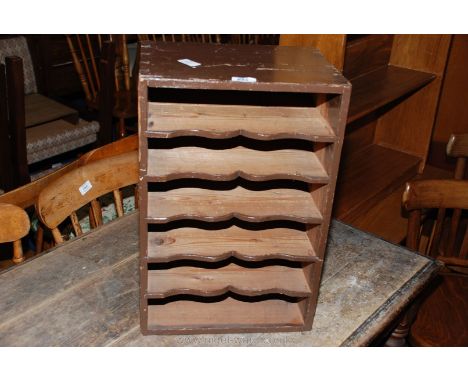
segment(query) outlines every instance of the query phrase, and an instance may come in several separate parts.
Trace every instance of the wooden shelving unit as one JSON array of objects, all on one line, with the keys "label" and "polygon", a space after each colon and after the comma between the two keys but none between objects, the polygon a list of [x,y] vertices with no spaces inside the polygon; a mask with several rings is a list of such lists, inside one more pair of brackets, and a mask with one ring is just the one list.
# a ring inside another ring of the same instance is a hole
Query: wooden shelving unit
[{"label": "wooden shelving unit", "polygon": [[436,76],[432,74],[405,68],[398,67],[390,65],[387,65],[367,73],[365,73],[351,80],[353,87],[353,96],[351,100],[348,117],[348,123],[353,122],[386,105],[394,101],[403,96],[408,95],[432,81]]},{"label": "wooden shelving unit", "polygon": [[[342,68],[344,76],[350,80],[353,88],[349,111],[333,214],[337,218],[362,229],[382,236],[389,241],[400,242],[406,225],[405,219],[400,216],[401,191],[406,181],[422,173],[425,166],[441,84],[451,39],[451,35],[334,35],[330,37],[323,35],[310,35],[310,38],[302,36],[301,45],[317,46],[326,57],[333,60],[336,66]],[[297,45],[296,35],[284,35],[280,40],[281,45]]]},{"label": "wooden shelving unit", "polygon": [[[350,84],[313,49],[254,46],[222,46],[144,42],[141,47],[139,82],[140,181],[140,213],[141,329],[144,334],[279,331],[298,331],[311,329],[316,304],[350,94]],[[202,64],[194,69],[177,61],[183,57]],[[255,78],[254,82],[236,82],[232,77]]]}]

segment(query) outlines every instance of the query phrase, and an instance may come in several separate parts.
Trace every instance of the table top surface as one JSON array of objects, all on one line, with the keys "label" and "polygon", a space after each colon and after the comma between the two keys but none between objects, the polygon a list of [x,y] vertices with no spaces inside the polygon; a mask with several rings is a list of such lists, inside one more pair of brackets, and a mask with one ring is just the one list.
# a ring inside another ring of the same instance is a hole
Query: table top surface
[{"label": "table top surface", "polygon": [[58,246],[36,258],[0,273],[0,346],[340,346],[367,345],[386,328],[437,272],[438,266],[434,261],[336,221],[331,226],[317,309],[312,330],[308,332],[145,336],[141,335],[139,325],[138,294],[139,285],[138,266],[138,215],[134,213],[106,225],[76,239]]}]

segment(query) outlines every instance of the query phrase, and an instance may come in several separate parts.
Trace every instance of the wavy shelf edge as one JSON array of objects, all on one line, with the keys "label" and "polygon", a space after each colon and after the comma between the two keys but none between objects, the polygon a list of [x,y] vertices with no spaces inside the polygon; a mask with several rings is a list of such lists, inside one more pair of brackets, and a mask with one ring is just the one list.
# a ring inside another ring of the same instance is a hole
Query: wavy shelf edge
[{"label": "wavy shelf edge", "polygon": [[234,263],[223,267],[215,269],[188,266],[178,267],[162,270],[149,270],[148,275],[148,288],[146,292],[147,298],[161,299],[177,295],[189,295],[205,297],[222,296],[229,292],[242,296],[259,296],[275,294],[301,298],[310,296],[312,292],[303,269],[277,265],[255,268],[248,268]]},{"label": "wavy shelf edge", "polygon": [[283,253],[270,253],[262,255],[252,255],[241,253],[237,251],[229,251],[221,253],[218,255],[209,255],[197,254],[181,253],[168,256],[160,259],[148,256],[145,259],[147,263],[163,263],[181,260],[191,260],[209,262],[217,262],[229,259],[230,258],[252,262],[258,262],[266,260],[285,260],[308,263],[320,263],[324,261],[315,255],[310,254],[302,256]]},{"label": "wavy shelf edge", "polygon": [[220,222],[230,220],[234,218],[248,222],[260,222],[280,220],[293,221],[306,224],[321,224],[323,220],[322,216],[312,217],[307,218],[293,215],[274,215],[254,216],[250,216],[234,212],[228,214],[217,216],[182,214],[175,215],[167,217],[147,217],[146,220],[148,223],[159,224],[163,224],[179,220],[192,220],[210,222]]},{"label": "wavy shelf edge", "polygon": [[[304,318],[297,303],[285,303],[281,301],[272,300],[257,302],[253,304],[229,298],[223,301],[212,304],[188,301],[178,301],[163,305],[148,305],[148,331],[155,334],[184,333],[191,333],[230,332],[230,326],[234,325],[243,332],[249,331],[254,332],[265,330],[270,330],[279,326],[285,331],[296,331],[304,326]],[[257,316],[266,317],[260,323]],[[222,322],[217,318],[220,314],[223,318]],[[247,308],[250,314],[244,313]]]},{"label": "wavy shelf edge", "polygon": [[227,139],[242,136],[250,139],[263,140],[265,141],[270,140],[292,139],[305,140],[315,142],[333,143],[337,141],[338,137],[334,135],[318,135],[296,134],[288,133],[266,134],[255,133],[243,130],[224,132],[215,132],[203,130],[198,130],[189,129],[185,130],[163,131],[145,131],[143,135],[147,138],[164,139],[188,136],[194,136],[212,139]]},{"label": "wavy shelf edge", "polygon": [[302,181],[307,183],[326,184],[330,181],[328,177],[311,177],[295,174],[282,173],[265,175],[258,175],[247,173],[243,171],[238,171],[228,174],[214,174],[202,173],[186,172],[174,173],[163,176],[146,175],[147,181],[154,182],[163,182],[180,179],[199,179],[215,181],[230,181],[239,178],[252,181],[258,181],[281,180],[281,179]]},{"label": "wavy shelf edge", "polygon": [[204,297],[211,297],[224,295],[229,292],[248,297],[272,294],[279,294],[292,297],[305,298],[311,296],[311,291],[307,292],[302,292],[284,288],[277,288],[253,289],[237,287],[232,285],[227,285],[226,287],[210,290],[203,290],[196,288],[175,288],[162,292],[148,292],[145,294],[145,298],[150,299],[161,299],[178,295],[188,295]]}]

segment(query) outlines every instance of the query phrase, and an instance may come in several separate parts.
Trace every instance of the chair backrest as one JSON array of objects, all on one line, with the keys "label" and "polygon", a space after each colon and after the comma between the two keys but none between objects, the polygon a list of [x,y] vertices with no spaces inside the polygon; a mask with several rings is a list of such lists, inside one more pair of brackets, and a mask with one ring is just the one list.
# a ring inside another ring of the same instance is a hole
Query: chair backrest
[{"label": "chair backrest", "polygon": [[95,109],[99,109],[98,101],[98,97],[101,86],[101,79],[99,65],[99,57],[101,57],[104,41],[115,41],[116,52],[120,52],[116,57],[115,70],[115,85],[116,91],[125,90],[130,90],[130,78],[128,56],[128,52],[126,44],[126,35],[66,35],[68,45],[76,71],[79,77],[88,105]]},{"label": "chair backrest", "polygon": [[[403,205],[409,212],[407,246],[412,249],[428,255],[446,260],[455,257],[461,259],[466,259],[468,250],[467,238],[467,224],[460,224],[460,217],[455,221],[451,218],[446,216],[446,210],[451,209],[461,212],[468,209],[468,181],[464,180],[415,180],[407,183],[403,196]],[[437,219],[429,226],[423,226],[423,215],[428,215],[428,209],[438,209]],[[458,253],[454,242],[461,243]],[[443,210],[443,216],[440,215]]]},{"label": "chair backrest", "polygon": [[454,177],[456,179],[464,179],[466,170],[466,163],[468,155],[468,134],[452,134],[449,139],[447,146],[447,155],[453,157],[457,158],[456,167]]},{"label": "chair backrest", "polygon": [[28,216],[22,208],[6,203],[0,203],[0,243],[13,242],[13,262],[18,263],[22,262],[24,259],[21,242],[21,239],[29,233],[30,225],[30,221]]},{"label": "chair backrest", "polygon": [[64,242],[58,227],[66,218],[70,217],[74,232],[78,236],[83,233],[77,217],[76,211],[90,202],[94,221],[100,226],[102,219],[102,213],[98,203],[93,206],[93,202],[97,202],[97,197],[113,192],[118,217],[123,215],[122,201],[119,189],[138,182],[138,152],[131,152],[93,162],[77,168],[66,174],[43,189],[39,195],[36,205],[36,211],[43,224],[51,230],[56,243]]},{"label": "chair backrest", "polygon": [[25,94],[37,93],[37,88],[33,64],[29,50],[26,38],[22,36],[16,36],[18,37],[6,38],[0,38],[0,63],[4,63],[6,57],[11,56],[15,56],[19,57],[23,60],[24,72],[24,90]]}]

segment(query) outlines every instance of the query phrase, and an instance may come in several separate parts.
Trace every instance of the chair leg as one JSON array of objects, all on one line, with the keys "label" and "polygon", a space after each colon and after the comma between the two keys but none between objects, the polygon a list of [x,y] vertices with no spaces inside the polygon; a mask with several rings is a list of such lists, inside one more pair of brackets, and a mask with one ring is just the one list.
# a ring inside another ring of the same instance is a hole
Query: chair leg
[{"label": "chair leg", "polygon": [[36,248],[36,254],[38,254],[42,252],[43,248],[43,237],[44,231],[43,227],[39,224],[38,227],[36,234],[35,246]]},{"label": "chair leg", "polygon": [[125,122],[124,118],[119,118],[119,137],[121,138],[125,137],[125,132],[126,134],[125,127]]},{"label": "chair leg", "polygon": [[21,240],[17,240],[13,242],[14,253],[13,258],[13,262],[16,264],[23,262],[24,260],[23,252],[22,247]]}]

